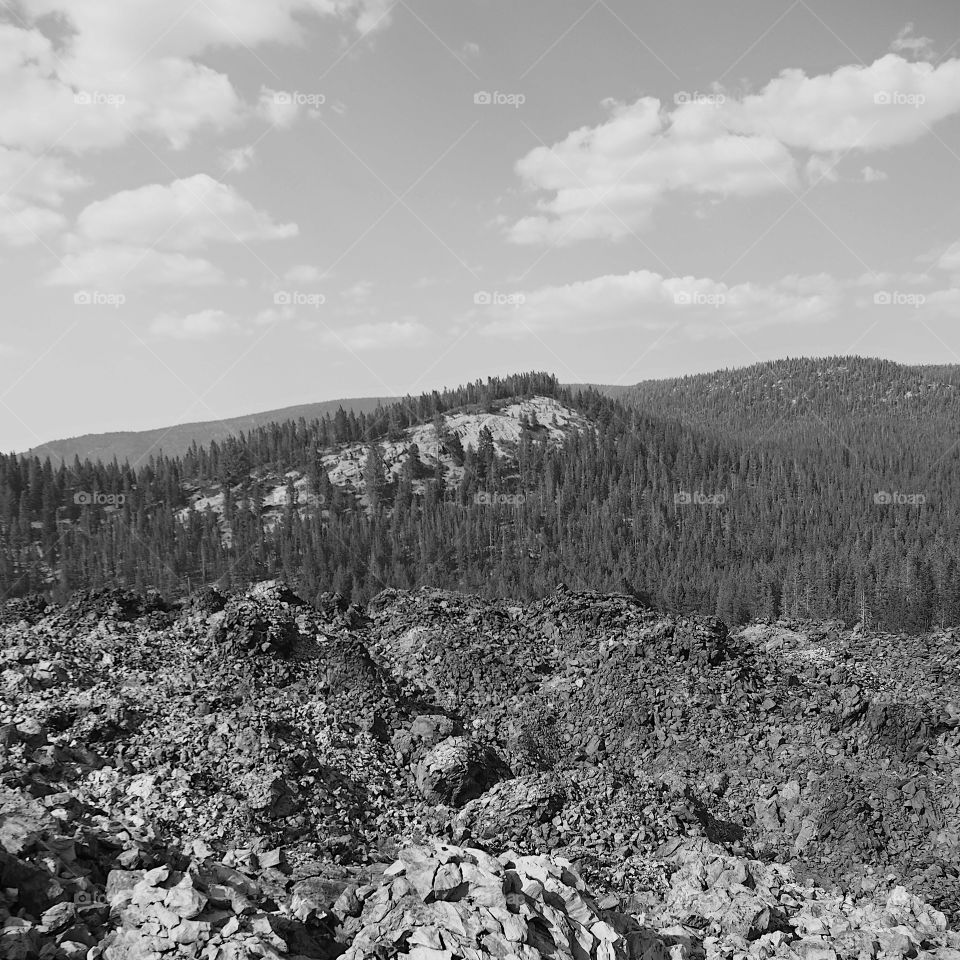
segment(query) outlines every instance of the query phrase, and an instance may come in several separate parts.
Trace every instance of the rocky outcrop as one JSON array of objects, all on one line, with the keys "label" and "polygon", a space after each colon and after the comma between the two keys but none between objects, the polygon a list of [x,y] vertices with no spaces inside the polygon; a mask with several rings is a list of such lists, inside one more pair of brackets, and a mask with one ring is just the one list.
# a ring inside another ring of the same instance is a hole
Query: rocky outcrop
[{"label": "rocky outcrop", "polygon": [[425,799],[430,803],[459,807],[479,796],[504,777],[510,775],[509,769],[491,748],[465,737],[451,737],[442,741],[430,750],[417,766],[415,775],[418,788]]},{"label": "rocky outcrop", "polygon": [[[667,616],[628,598],[561,591],[532,604],[516,604],[429,590],[387,593],[365,613],[336,595],[311,606],[274,581],[229,597],[207,592],[174,613],[121,592],[80,595],[63,608],[0,610],[0,951],[22,959],[65,960],[109,940],[111,950],[155,953],[149,937],[173,938],[177,950],[217,960],[273,949],[292,957],[348,948],[361,928],[381,921],[367,910],[383,871],[404,849],[455,845],[501,857],[574,863],[604,922],[611,909],[651,931],[650,954],[792,956],[947,956],[956,945],[944,929],[960,920],[960,651],[954,637],[877,637],[839,625],[757,624],[731,635],[712,618]],[[260,891],[231,927],[208,897],[209,874],[218,864],[239,872]],[[106,901],[109,874],[131,874],[133,887],[160,866],[171,872],[151,887],[148,917]],[[427,899],[404,901],[413,913],[441,902],[473,908],[458,892],[465,861],[452,864]],[[166,897],[184,879],[209,901],[200,913],[172,923]]]},{"label": "rocky outcrop", "polygon": [[738,956],[838,960],[855,957],[918,957],[957,960],[960,936],[947,930],[945,916],[897,886],[882,900],[851,899],[798,883],[789,867],[729,857],[705,844],[679,847],[668,854],[675,871],[667,897],[629,915],[614,897],[596,898],[567,860],[558,857],[522,856],[510,850],[494,857],[479,849],[441,844],[404,849],[379,886],[360,891],[362,905],[347,960],[377,960],[387,947],[396,955],[425,960],[459,957],[474,960],[491,957],[665,960]]}]

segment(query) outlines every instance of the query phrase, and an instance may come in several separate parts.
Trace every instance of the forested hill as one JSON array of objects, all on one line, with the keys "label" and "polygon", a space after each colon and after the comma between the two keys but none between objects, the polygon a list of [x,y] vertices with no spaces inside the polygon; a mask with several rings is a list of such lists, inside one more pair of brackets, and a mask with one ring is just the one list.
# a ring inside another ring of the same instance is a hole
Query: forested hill
[{"label": "forested hill", "polygon": [[827,424],[844,432],[865,422],[893,422],[940,428],[956,425],[960,419],[960,365],[909,366],[878,358],[844,357],[790,359],[766,362],[746,367],[670,379],[645,381],[629,387],[598,387],[602,393],[640,407],[652,415],[674,417],[686,424],[738,435],[759,430],[771,432],[785,427],[798,434],[811,427],[817,429]]},{"label": "forested hill", "polygon": [[201,421],[140,431],[127,431],[91,434],[47,442],[26,452],[42,460],[48,457],[55,463],[72,463],[74,459],[109,462],[116,458],[119,463],[140,464],[152,455],[183,456],[192,444],[207,445],[213,442],[223,443],[226,438],[271,423],[291,420],[320,418],[342,407],[348,412],[367,413],[397,398],[354,398],[341,400],[322,401],[220,420]]},{"label": "forested hill", "polygon": [[[116,585],[180,596],[210,582],[230,587],[280,575],[313,600],[330,590],[361,601],[387,586],[410,588],[428,584],[494,596],[537,598],[564,581],[572,588],[627,591],[667,610],[715,612],[731,623],[764,616],[864,619],[872,626],[917,631],[960,623],[960,488],[956,416],[948,422],[951,400],[930,404],[931,420],[873,414],[870,429],[859,428],[856,448],[835,438],[836,430],[768,431],[762,442],[739,413],[746,405],[717,392],[731,428],[711,428],[707,404],[700,419],[678,404],[622,403],[591,389],[566,389],[550,374],[529,372],[383,405],[370,413],[338,411],[321,417],[265,425],[220,443],[191,447],[182,457],[154,459],[136,469],[90,462],[57,466],[29,457],[0,456],[0,587],[7,596]],[[845,430],[856,422],[825,402],[824,415]],[[890,366],[893,391],[870,396],[899,396],[901,368]],[[953,396],[947,370],[937,391]],[[831,387],[827,395],[850,395],[850,388]]]}]

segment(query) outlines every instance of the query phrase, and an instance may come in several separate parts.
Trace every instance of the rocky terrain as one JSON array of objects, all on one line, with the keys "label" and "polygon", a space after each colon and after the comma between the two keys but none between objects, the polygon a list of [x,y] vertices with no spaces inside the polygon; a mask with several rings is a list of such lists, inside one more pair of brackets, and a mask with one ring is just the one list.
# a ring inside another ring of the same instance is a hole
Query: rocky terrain
[{"label": "rocky terrain", "polygon": [[875,635],[827,623],[756,623],[731,635],[719,620],[663,615],[624,595],[557,593],[523,606],[437,591],[383,592],[362,610],[332,594],[315,608],[273,581],[228,598],[208,588],[179,606],[118,591],[79,595],[61,609],[31,597],[0,606],[0,957],[105,960],[166,957],[459,958],[931,957],[960,959],[960,763],[960,640],[950,632],[928,637]]}]

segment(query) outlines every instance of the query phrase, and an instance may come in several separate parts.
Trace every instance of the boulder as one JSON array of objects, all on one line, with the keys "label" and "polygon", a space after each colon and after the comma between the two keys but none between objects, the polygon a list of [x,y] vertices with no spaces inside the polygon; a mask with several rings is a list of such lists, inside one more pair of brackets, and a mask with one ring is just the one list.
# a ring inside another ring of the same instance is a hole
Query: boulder
[{"label": "boulder", "polygon": [[430,750],[417,765],[415,773],[417,786],[424,798],[431,803],[459,807],[482,794],[500,780],[510,775],[509,769],[492,749],[466,737],[449,737]]}]

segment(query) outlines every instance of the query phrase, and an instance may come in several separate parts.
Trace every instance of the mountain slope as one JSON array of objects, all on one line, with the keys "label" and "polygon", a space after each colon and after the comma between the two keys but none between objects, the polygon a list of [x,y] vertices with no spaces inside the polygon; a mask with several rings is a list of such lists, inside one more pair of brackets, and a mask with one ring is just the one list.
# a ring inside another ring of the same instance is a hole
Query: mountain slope
[{"label": "mountain slope", "polygon": [[341,405],[346,412],[372,412],[378,405],[392,403],[398,398],[382,397],[370,397],[315,402],[219,420],[195,422],[142,431],[90,434],[47,442],[29,450],[25,455],[45,460],[48,456],[55,465],[61,462],[72,465],[76,456],[83,461],[110,463],[115,458],[121,464],[127,462],[133,465],[145,462],[152,456],[183,457],[193,443],[208,445],[273,422],[303,419],[309,420],[334,413]]},{"label": "mountain slope", "polygon": [[850,418],[847,444],[814,420],[770,432],[765,440],[730,418],[731,429],[709,429],[621,404],[591,391],[569,391],[546,373],[525,373],[414,398],[364,414],[273,424],[137,471],[105,465],[48,471],[37,459],[0,458],[0,587],[10,595],[120,584],[179,596],[206,582],[229,587],[281,574],[311,598],[330,588],[361,602],[385,587],[440,586],[492,596],[535,599],[560,581],[579,588],[627,591],[671,610],[717,614],[731,624],[758,617],[837,618],[911,631],[960,623],[960,445],[950,443],[957,425],[875,415],[859,424]]},{"label": "mountain slope", "polygon": [[669,379],[644,381],[632,386],[597,386],[601,392],[657,416],[672,417],[694,427],[737,435],[756,430],[797,430],[814,425],[828,425],[846,435],[855,433],[864,422],[908,423],[915,426],[955,429],[960,417],[960,365],[905,366],[888,360],[854,357],[788,359],[761,363],[747,367]]}]

